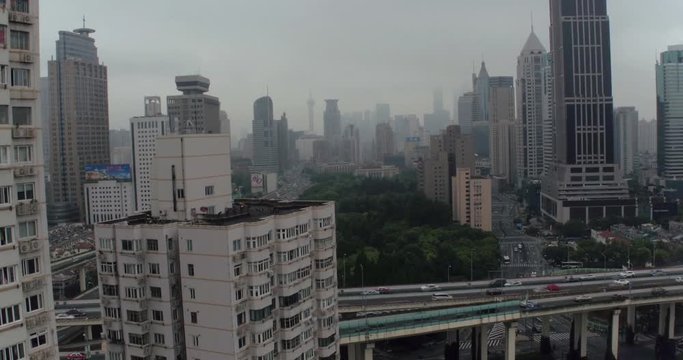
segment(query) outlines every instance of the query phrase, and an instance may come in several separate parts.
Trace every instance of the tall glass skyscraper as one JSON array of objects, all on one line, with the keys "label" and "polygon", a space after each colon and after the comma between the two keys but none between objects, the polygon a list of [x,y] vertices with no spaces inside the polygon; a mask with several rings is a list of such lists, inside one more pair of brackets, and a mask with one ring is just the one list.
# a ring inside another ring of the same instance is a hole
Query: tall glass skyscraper
[{"label": "tall glass skyscraper", "polygon": [[657,101],[657,146],[658,168],[659,175],[667,181],[667,187],[677,189],[679,193],[683,193],[683,44],[675,46],[669,46],[667,51],[661,53],[660,60],[656,67]]},{"label": "tall glass skyscraper", "polygon": [[606,0],[550,0],[550,10],[551,20],[550,33],[554,83],[553,87],[554,103],[553,116],[555,127],[556,163],[551,168],[542,190],[542,213],[561,223],[571,219],[588,222],[592,219],[614,216],[631,217],[636,215],[635,201],[630,198],[621,170],[615,162],[614,151],[614,129],[609,19],[607,13]]}]

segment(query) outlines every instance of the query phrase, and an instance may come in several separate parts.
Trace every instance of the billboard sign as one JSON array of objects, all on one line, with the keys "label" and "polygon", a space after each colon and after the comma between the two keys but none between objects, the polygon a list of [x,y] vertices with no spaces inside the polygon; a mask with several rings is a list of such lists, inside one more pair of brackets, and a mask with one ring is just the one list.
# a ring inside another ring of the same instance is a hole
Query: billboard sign
[{"label": "billboard sign", "polygon": [[131,182],[132,180],[131,168],[129,164],[117,164],[111,165],[85,165],[85,182],[94,182],[106,180],[114,180],[120,182]]},{"label": "billboard sign", "polygon": [[264,175],[261,173],[252,173],[250,177],[251,181],[251,192],[253,193],[262,192],[264,187]]}]

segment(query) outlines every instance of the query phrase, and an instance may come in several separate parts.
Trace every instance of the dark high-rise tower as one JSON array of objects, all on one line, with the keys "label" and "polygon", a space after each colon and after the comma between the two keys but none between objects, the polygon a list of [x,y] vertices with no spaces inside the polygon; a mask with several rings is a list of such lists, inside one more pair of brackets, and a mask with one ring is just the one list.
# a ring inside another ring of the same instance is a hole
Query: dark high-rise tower
[{"label": "dark high-rise tower", "polygon": [[542,192],[542,209],[544,214],[560,222],[576,219],[588,223],[590,219],[618,216],[626,217],[635,216],[635,202],[630,198],[621,172],[614,160],[614,138],[609,19],[607,15],[606,0],[550,0],[550,12],[551,20],[550,33],[554,83],[553,87],[554,103],[553,116],[555,128],[556,163],[550,170]]},{"label": "dark high-rise tower", "polygon": [[256,170],[267,172],[277,172],[279,167],[278,162],[278,145],[277,141],[278,133],[278,128],[274,120],[273,109],[273,101],[268,95],[255,100],[253,107],[254,111],[253,129],[253,149],[254,153],[253,164]]},{"label": "dark high-rise tower", "polygon": [[338,107],[338,99],[325,99],[326,107],[324,113],[324,136],[328,142],[333,145],[337,144],[341,138],[341,116],[340,111]]}]

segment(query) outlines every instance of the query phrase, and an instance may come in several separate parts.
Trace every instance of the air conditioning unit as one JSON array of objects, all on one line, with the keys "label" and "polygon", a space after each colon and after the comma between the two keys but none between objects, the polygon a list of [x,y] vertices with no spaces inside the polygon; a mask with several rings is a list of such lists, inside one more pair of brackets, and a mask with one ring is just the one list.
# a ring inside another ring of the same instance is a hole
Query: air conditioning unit
[{"label": "air conditioning unit", "polygon": [[29,242],[20,242],[20,251],[21,253],[25,253],[31,251],[31,246]]},{"label": "air conditioning unit", "polygon": [[34,240],[30,242],[31,248],[32,250],[36,250],[40,249],[40,240]]}]

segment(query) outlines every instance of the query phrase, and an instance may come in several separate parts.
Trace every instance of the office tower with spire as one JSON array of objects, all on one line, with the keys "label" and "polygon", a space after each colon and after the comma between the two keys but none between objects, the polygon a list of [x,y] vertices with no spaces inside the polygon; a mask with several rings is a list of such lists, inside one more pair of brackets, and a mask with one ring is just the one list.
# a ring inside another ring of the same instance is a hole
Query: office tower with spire
[{"label": "office tower with spire", "polygon": [[534,32],[533,27],[517,60],[516,100],[517,117],[515,130],[516,142],[516,155],[517,181],[530,180],[540,180],[543,173],[543,72],[547,58],[546,50]]},{"label": "office tower with spire", "polygon": [[[606,0],[550,0],[550,32],[553,67],[554,122],[555,126],[556,161],[543,184],[541,194],[541,208],[544,215],[562,223],[572,220],[588,223],[593,219],[612,217],[636,217],[636,201],[630,197],[622,172],[615,160],[614,151],[614,126],[609,22]],[[579,32],[584,36],[571,36]]]},{"label": "office tower with spire", "polygon": [[667,51],[661,52],[659,61],[656,66],[657,98],[657,151],[658,173],[666,182],[668,188],[676,189],[677,194],[683,194],[683,159],[681,153],[683,146],[683,89],[681,85],[683,81],[683,44],[668,47]]},{"label": "office tower with spire", "polygon": [[315,101],[312,96],[312,94],[309,94],[309,99],[307,100],[308,116],[309,127],[308,130],[309,133],[313,134],[315,133],[314,114]]},{"label": "office tower with spire", "polygon": [[473,109],[472,131],[475,147],[475,153],[481,158],[489,158],[490,154],[489,100],[490,87],[489,84],[489,75],[484,62],[482,61],[480,70],[478,75],[473,74],[474,105]]},{"label": "office tower with spire", "polygon": [[275,173],[279,171],[278,138],[278,126],[274,119],[273,110],[273,101],[268,95],[257,99],[253,105],[253,110],[254,118],[252,123],[253,141],[253,168],[257,171],[267,173]]},{"label": "office tower with spire", "polygon": [[144,116],[138,117],[134,117],[130,119],[130,130],[132,142],[133,156],[133,165],[135,200],[135,209],[139,212],[150,210],[152,190],[151,185],[151,170],[152,160],[156,153],[156,146],[158,138],[169,133],[169,121],[168,117],[162,114],[161,105],[161,98],[157,96],[149,96],[144,98]]},{"label": "office tower with spire", "polygon": [[185,75],[183,76],[176,76],[175,81],[177,89],[182,95],[167,96],[167,110],[170,123],[170,131],[174,133],[182,134],[221,133],[220,106],[220,102],[218,98],[205,93],[209,91],[210,81],[208,78],[198,75]]},{"label": "office tower with spire", "polygon": [[60,31],[56,46],[56,58],[48,62],[48,74],[50,86],[51,170],[51,179],[52,203],[50,207],[50,223],[75,222],[84,219],[83,183],[85,165],[110,164],[108,100],[108,68],[100,63],[92,34],[95,30],[83,27],[72,32]]},{"label": "office tower with spire", "polygon": [[2,30],[0,34],[0,63],[4,76],[0,80],[0,158],[2,164],[0,180],[1,191],[0,204],[3,210],[0,214],[0,359],[59,359],[55,321],[46,212],[42,132],[46,118],[42,119],[39,92],[40,84],[39,1],[8,1],[2,8],[0,19]]}]

